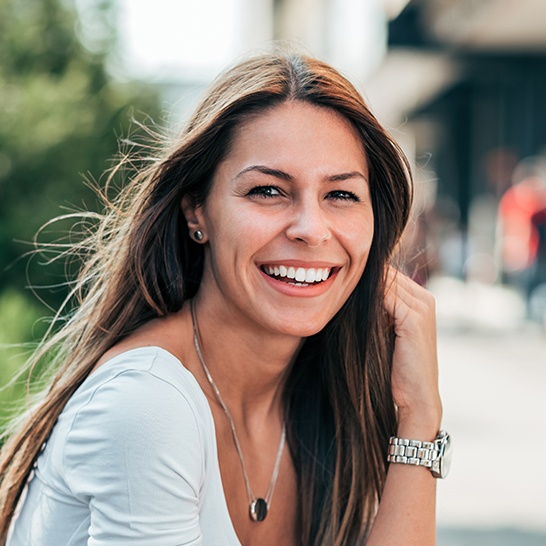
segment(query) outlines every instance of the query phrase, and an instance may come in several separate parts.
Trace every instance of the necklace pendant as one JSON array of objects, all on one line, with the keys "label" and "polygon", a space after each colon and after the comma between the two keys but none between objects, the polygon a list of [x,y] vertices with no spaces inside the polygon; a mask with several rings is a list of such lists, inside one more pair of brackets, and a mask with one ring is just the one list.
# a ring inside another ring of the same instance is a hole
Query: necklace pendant
[{"label": "necklace pendant", "polygon": [[250,516],[253,521],[259,522],[263,521],[266,517],[268,512],[268,505],[265,500],[261,498],[257,498],[251,502],[250,507]]}]

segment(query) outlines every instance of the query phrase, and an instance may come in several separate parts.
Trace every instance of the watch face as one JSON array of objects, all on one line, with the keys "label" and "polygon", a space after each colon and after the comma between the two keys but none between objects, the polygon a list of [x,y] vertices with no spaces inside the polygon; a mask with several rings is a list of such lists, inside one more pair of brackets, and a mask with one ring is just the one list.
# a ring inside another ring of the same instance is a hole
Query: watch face
[{"label": "watch face", "polygon": [[446,431],[441,431],[439,436],[436,441],[439,445],[440,452],[435,466],[432,470],[433,475],[438,478],[445,478],[448,474],[451,466],[452,454],[452,448],[450,435]]}]

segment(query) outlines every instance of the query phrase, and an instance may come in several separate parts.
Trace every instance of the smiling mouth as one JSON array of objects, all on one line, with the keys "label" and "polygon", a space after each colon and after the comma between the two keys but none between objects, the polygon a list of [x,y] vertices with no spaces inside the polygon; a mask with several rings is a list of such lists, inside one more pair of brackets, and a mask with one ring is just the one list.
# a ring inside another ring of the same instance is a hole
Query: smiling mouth
[{"label": "smiling mouth", "polygon": [[331,274],[336,268],[307,268],[278,265],[263,265],[259,267],[266,275],[279,281],[298,286],[309,286],[319,284],[323,282],[329,278]]}]

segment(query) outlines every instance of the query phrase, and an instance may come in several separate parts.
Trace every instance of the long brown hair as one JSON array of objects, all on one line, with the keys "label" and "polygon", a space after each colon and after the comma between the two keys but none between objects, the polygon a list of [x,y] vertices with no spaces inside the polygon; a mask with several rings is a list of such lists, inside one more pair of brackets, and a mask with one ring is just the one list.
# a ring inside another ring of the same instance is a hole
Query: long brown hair
[{"label": "long brown hair", "polygon": [[284,393],[289,445],[297,471],[302,544],[306,546],[352,546],[365,537],[372,522],[385,479],[388,436],[395,431],[396,417],[390,382],[393,339],[391,324],[382,307],[386,268],[407,221],[411,202],[411,179],[406,158],[366,106],[358,92],[344,77],[322,61],[299,55],[275,53],[253,57],[228,70],[215,81],[174,146],[136,174],[102,216],[97,229],[81,246],[89,254],[70,296],[78,303],[58,332],[50,335],[33,355],[31,365],[49,358],[56,372],[48,389],[5,443],[0,459],[0,544],[4,544],[12,515],[37,457],[65,404],[104,352],[150,319],[176,312],[197,292],[203,268],[203,248],[190,239],[180,208],[182,197],[187,195],[196,203],[205,203],[215,169],[228,152],[233,131],[245,118],[286,101],[301,101],[337,111],[353,124],[363,143],[368,163],[375,224],[374,238],[365,271],[355,291],[323,331],[305,340]]}]

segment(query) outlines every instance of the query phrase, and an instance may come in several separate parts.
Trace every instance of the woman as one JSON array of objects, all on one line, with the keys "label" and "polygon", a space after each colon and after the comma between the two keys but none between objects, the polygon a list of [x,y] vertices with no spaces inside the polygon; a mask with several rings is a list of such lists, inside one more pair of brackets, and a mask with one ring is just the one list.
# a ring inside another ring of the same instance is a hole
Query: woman
[{"label": "woman", "polygon": [[[407,220],[411,198],[409,170],[404,155],[376,121],[353,86],[328,65],[309,57],[269,54],[240,63],[216,80],[175,146],[137,177],[105,218],[94,239],[94,253],[81,274],[75,293],[81,298],[79,309],[42,352],[55,350],[60,367],[47,394],[4,448],[2,462],[2,542],[11,522],[10,546],[82,544],[223,545],[392,545],[402,538],[406,544],[434,545],[435,479],[426,465],[439,443],[408,455],[414,465],[386,463],[406,462],[404,441],[389,449],[389,437],[433,441],[440,428],[441,406],[437,385],[434,303],[428,293],[388,265]],[[31,474],[25,500],[18,499]]]}]

